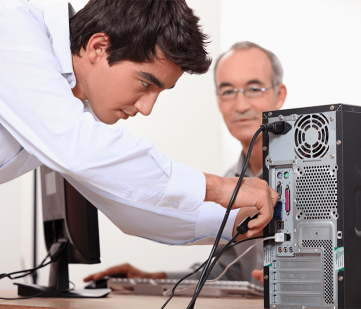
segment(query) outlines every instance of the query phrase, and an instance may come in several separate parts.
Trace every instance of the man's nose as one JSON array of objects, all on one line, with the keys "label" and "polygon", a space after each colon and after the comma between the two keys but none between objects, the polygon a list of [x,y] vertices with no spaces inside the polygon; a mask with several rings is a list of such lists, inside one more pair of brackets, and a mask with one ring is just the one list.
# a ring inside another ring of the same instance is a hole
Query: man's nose
[{"label": "man's nose", "polygon": [[152,93],[145,97],[141,98],[141,100],[136,103],[135,106],[142,115],[147,116],[151,114],[153,108],[159,94],[160,93]]},{"label": "man's nose", "polygon": [[239,113],[243,113],[248,110],[250,109],[251,105],[249,101],[249,98],[244,95],[244,93],[240,92],[238,92],[237,96],[235,99],[235,108]]}]

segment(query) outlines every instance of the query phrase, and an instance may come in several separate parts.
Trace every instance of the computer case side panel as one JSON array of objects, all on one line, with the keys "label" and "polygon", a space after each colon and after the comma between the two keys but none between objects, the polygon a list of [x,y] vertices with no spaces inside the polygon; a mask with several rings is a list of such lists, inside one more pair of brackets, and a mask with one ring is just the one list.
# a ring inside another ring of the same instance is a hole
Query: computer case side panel
[{"label": "computer case side panel", "polygon": [[[337,146],[336,151],[338,171],[338,183],[337,187],[338,205],[337,204],[339,217],[337,221],[337,248],[344,248],[344,225],[345,215],[344,211],[345,205],[343,195],[344,197],[344,144],[344,129],[343,120],[344,110],[339,110],[336,114],[336,134]],[[343,270],[338,270],[337,275],[338,305],[337,309],[345,309],[344,296],[344,281],[339,279],[344,277]]]},{"label": "computer case side panel", "polygon": [[361,295],[360,291],[361,283],[361,134],[361,115],[359,107],[343,111],[342,118],[343,132],[341,140],[343,160],[343,180],[342,178],[344,192],[342,193],[344,209],[343,213],[344,217],[339,223],[343,223],[339,230],[342,230],[342,238],[344,250],[344,271],[339,271],[339,284],[342,290],[338,292],[344,296],[339,300],[344,302],[339,304],[340,308],[351,309],[361,309]]}]

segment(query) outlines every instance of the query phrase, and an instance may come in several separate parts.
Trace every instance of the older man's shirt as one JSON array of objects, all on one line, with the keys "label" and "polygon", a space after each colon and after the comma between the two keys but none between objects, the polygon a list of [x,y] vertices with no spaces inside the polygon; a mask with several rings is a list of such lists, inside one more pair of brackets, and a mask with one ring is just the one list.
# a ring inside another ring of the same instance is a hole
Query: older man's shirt
[{"label": "older man's shirt", "polygon": [[[125,233],[155,240],[159,242],[175,244],[200,243],[211,243],[218,230],[226,209],[216,204],[204,202],[206,184],[204,174],[198,170],[172,160],[164,154],[158,153],[151,142],[145,139],[135,139],[128,130],[108,126],[98,121],[87,104],[74,97],[71,90],[76,83],[72,65],[69,37],[69,14],[75,13],[66,2],[44,10],[24,0],[0,0],[0,27],[1,31],[0,52],[0,184],[11,180],[43,164],[60,173],[81,193],[107,216]],[[225,240],[230,239],[237,211],[233,211],[223,234]]]}]

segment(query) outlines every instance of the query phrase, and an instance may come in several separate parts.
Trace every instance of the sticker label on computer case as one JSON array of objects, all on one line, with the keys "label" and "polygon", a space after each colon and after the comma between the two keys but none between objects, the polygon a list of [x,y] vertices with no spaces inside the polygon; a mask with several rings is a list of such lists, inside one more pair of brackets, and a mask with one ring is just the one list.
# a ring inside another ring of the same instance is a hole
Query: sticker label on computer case
[{"label": "sticker label on computer case", "polygon": [[264,266],[272,266],[272,246],[270,245],[268,245],[264,247]]},{"label": "sticker label on computer case", "polygon": [[334,250],[334,254],[335,270],[339,271],[343,271],[344,269],[344,247],[335,247]]}]

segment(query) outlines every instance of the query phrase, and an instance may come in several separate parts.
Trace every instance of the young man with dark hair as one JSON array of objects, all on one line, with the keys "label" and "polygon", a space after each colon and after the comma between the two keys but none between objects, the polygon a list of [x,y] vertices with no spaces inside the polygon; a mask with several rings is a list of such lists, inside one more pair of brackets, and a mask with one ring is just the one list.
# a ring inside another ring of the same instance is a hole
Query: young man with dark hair
[{"label": "young man with dark hair", "polygon": [[[43,164],[60,173],[81,193],[107,216],[124,232],[165,243],[179,244],[200,243],[206,238],[216,234],[226,208],[238,178],[224,178],[204,173],[170,159],[166,155],[158,153],[150,141],[133,138],[129,132],[121,128],[105,126],[138,114],[149,115],[160,92],[173,87],[183,72],[204,73],[211,64],[204,47],[206,37],[199,29],[198,19],[182,0],[92,0],[76,15],[71,7],[63,3],[44,10],[24,0],[0,0],[0,26],[3,35],[0,44],[0,142],[0,184],[9,181]],[[254,235],[270,220],[278,195],[263,181],[247,178],[243,183],[234,207],[257,206],[261,215],[249,224],[248,236]],[[230,239],[237,223],[241,220],[238,211],[233,210],[223,234],[223,239]],[[218,203],[204,203],[210,201]]]}]

